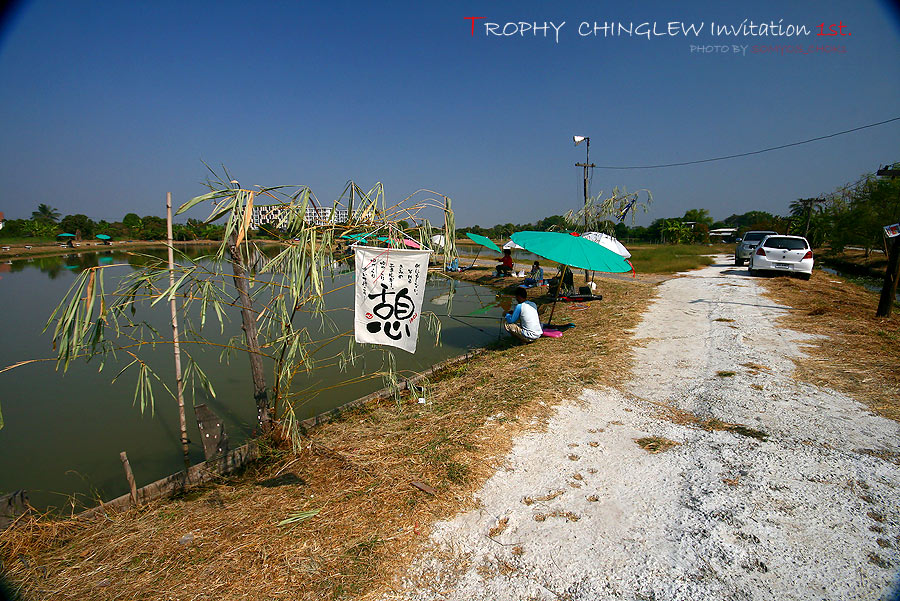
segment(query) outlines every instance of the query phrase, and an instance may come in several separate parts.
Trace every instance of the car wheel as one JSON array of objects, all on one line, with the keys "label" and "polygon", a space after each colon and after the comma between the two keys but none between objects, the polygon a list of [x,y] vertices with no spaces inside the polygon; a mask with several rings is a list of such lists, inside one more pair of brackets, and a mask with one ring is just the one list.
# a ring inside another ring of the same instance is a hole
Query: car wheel
[{"label": "car wheel", "polygon": [[799,274],[801,279],[808,281],[811,277],[811,274],[804,273],[800,273],[802,274]]},{"label": "car wheel", "polygon": [[735,255],[734,264],[736,266],[741,266],[743,263],[743,261],[739,258],[736,256]]}]

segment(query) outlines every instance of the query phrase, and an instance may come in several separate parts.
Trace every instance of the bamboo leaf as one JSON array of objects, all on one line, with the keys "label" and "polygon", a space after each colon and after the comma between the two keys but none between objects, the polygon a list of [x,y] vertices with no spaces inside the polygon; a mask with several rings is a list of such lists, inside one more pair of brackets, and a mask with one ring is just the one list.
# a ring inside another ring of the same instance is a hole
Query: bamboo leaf
[{"label": "bamboo leaf", "polygon": [[322,509],[317,509],[313,510],[301,511],[289,514],[287,518],[277,523],[278,526],[295,525],[303,522],[319,514]]},{"label": "bamboo leaf", "polygon": [[227,196],[226,190],[215,190],[209,193],[195,197],[180,206],[175,213],[175,215],[179,215],[199,204],[203,202],[215,200]]}]

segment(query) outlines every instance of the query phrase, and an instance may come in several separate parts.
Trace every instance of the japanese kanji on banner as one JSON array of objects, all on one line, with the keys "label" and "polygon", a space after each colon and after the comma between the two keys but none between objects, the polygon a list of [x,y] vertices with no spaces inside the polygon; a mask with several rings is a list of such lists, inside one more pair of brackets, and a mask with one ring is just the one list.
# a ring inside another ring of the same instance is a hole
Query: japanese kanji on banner
[{"label": "japanese kanji on banner", "polygon": [[411,353],[415,353],[428,267],[429,251],[355,246],[356,285],[355,294],[355,338],[357,342],[394,346]]}]

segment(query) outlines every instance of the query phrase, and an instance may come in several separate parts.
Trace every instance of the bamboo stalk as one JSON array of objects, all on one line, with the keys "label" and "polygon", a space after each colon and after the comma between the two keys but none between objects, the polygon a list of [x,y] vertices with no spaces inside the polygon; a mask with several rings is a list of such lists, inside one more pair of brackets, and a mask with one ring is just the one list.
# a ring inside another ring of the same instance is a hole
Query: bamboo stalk
[{"label": "bamboo stalk", "polygon": [[263,433],[267,433],[271,430],[272,420],[257,330],[256,321],[252,314],[252,300],[250,294],[247,273],[243,257],[237,245],[237,234],[235,233],[229,244],[234,282],[239,294],[242,320],[242,327],[249,352],[248,356],[251,367],[251,373],[254,389],[254,398],[257,405],[257,412],[258,422]]},{"label": "bamboo stalk", "polygon": [[[170,300],[171,318],[173,337],[173,345],[176,379],[176,390],[179,413],[182,449],[185,467],[190,468],[189,448],[186,427],[186,420],[183,393],[183,384],[180,353],[179,334],[176,301],[173,289]],[[172,210],[172,195],[169,191],[166,198],[169,280],[170,288],[175,285],[174,274]]]},{"label": "bamboo stalk", "polygon": [[125,471],[126,479],[129,485],[130,495],[133,504],[136,508],[138,506],[137,489],[133,473],[126,452],[122,451],[120,454],[120,460],[121,460]]}]

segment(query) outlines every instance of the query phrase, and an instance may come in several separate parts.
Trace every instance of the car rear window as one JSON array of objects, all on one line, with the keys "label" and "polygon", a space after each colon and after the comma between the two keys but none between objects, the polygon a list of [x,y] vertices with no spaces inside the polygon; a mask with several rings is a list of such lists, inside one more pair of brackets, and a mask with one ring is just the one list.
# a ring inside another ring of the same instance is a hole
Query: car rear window
[{"label": "car rear window", "polygon": [[768,248],[790,250],[803,250],[808,248],[808,245],[805,239],[778,237],[770,237],[765,241],[764,246]]},{"label": "car rear window", "polygon": [[751,232],[746,234],[743,240],[746,241],[759,241],[770,233],[762,232]]}]

